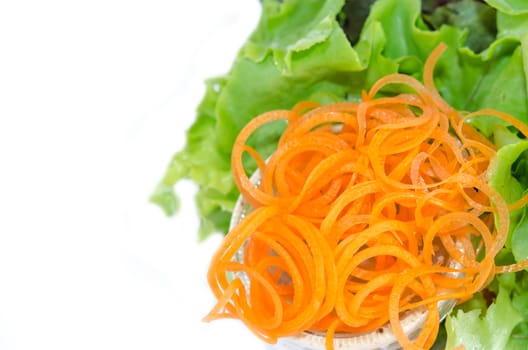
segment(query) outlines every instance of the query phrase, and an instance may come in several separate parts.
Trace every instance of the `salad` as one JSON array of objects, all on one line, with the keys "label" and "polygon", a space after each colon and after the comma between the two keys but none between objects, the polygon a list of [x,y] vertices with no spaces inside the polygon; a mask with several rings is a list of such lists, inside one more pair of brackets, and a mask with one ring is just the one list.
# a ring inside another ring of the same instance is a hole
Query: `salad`
[{"label": "salad", "polygon": [[[201,221],[199,236],[202,240],[214,232],[226,233],[234,205],[239,195],[231,173],[230,155],[237,135],[254,117],[270,110],[291,109],[298,101],[311,100],[323,105],[343,101],[361,101],[362,91],[367,90],[382,77],[394,73],[401,73],[422,80],[424,61],[438,44],[445,43],[448,47],[436,63],[435,84],[441,96],[456,110],[471,111],[490,108],[510,114],[528,125],[528,3],[524,1],[504,0],[421,1],[415,0],[341,1],[263,0],[261,18],[256,28],[242,47],[228,75],[208,80],[206,94],[198,108],[196,121],[188,131],[186,147],[174,156],[166,173],[152,197],[169,215],[177,211],[178,203],[173,187],[179,179],[190,178],[200,187],[196,199]],[[493,281],[469,300],[455,308],[443,323],[433,348],[443,349],[462,344],[468,349],[526,349],[528,345],[528,278],[525,270],[497,275]],[[492,117],[479,117],[467,121],[483,136],[498,148],[494,165],[490,171],[489,184],[509,203],[520,200],[528,187],[528,141],[507,123]],[[509,233],[505,243],[495,259],[498,266],[524,261],[528,256],[528,220],[525,206],[511,212]],[[282,125],[271,125],[254,134],[248,143],[264,157],[270,156],[284,130]],[[252,173],[257,166],[249,161],[244,164],[247,172]],[[402,93],[396,85],[390,93]]]}]

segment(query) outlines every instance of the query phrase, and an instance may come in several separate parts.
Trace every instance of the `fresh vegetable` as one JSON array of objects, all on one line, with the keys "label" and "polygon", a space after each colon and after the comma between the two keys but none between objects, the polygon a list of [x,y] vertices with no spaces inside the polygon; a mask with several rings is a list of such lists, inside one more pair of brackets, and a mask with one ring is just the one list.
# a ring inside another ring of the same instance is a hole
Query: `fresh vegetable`
[{"label": "fresh vegetable", "polygon": [[495,303],[490,306],[483,318],[480,318],[480,310],[474,309],[467,312],[460,310],[447,320],[446,327],[449,333],[453,335],[449,340],[446,347],[449,349],[461,342],[468,349],[506,349],[511,334],[514,328],[522,318],[519,312],[513,307],[507,290],[501,287],[497,296]]},{"label": "fresh vegetable", "polygon": [[[210,286],[219,301],[205,320],[228,317],[241,319],[256,335],[269,342],[305,331],[318,331],[327,333],[327,349],[333,349],[333,332],[357,334],[372,331],[389,322],[393,333],[404,349],[429,349],[435,342],[440,325],[438,302],[442,300],[468,300],[491,281],[496,271],[522,270],[526,262],[495,268],[495,258],[508,238],[510,215],[505,199],[488,184],[487,170],[497,151],[492,144],[464,121],[484,112],[475,112],[462,117],[436,93],[433,81],[433,67],[445,45],[440,45],[431,55],[424,68],[424,86],[408,75],[395,74],[382,77],[359,102],[342,102],[319,107],[313,102],[301,102],[292,111],[278,110],[267,112],[251,120],[237,136],[232,153],[232,172],[236,185],[253,210],[230,231],[212,260],[208,277]],[[247,142],[255,131],[278,121],[288,122],[277,148],[266,162]],[[413,342],[408,338],[399,322],[403,311],[424,308],[428,311],[421,333]],[[246,152],[253,158],[262,175],[258,187],[249,179],[242,160]],[[505,337],[492,339],[503,347],[520,317],[512,317],[502,332]],[[381,91],[396,84],[405,86],[409,92],[390,97],[378,97]],[[485,110],[486,114],[517,124],[528,136],[528,128],[500,112]],[[508,298],[500,291],[501,313],[513,310]],[[456,323],[475,317],[478,312],[473,311],[457,320],[450,320],[447,326],[457,330]],[[490,322],[496,320],[493,316],[498,305],[489,310]],[[240,250],[244,251],[242,260],[236,258]]]},{"label": "fresh vegetable", "polygon": [[[177,210],[177,200],[172,187],[181,178],[191,178],[198,186],[197,203],[201,221],[199,237],[204,238],[214,232],[226,233],[232,208],[239,194],[230,174],[230,154],[235,137],[252,118],[268,110],[290,108],[300,100],[314,100],[323,104],[345,100],[359,101],[362,90],[370,88],[375,81],[387,74],[399,72],[419,78],[427,55],[442,41],[450,47],[439,62],[435,78],[439,91],[449,104],[460,110],[492,108],[512,114],[524,122],[528,121],[527,68],[527,52],[528,6],[518,1],[488,1],[487,5],[479,1],[448,2],[440,7],[436,1],[426,1],[423,16],[419,0],[381,0],[368,7],[374,1],[312,0],[263,0],[260,23],[242,47],[228,75],[207,81],[206,95],[198,108],[196,121],[188,131],[186,147],[174,156],[166,173],[152,197],[169,215]],[[264,129],[255,136],[252,144],[261,154],[270,155],[283,129],[278,127]],[[480,118],[474,123],[485,136],[493,138],[494,119]],[[471,14],[471,25],[487,35],[475,35],[462,20]],[[353,26],[356,22],[365,23],[362,27]],[[480,15],[483,5],[487,14]]]},{"label": "fresh vegetable", "polygon": [[[528,123],[528,2],[521,0],[465,0],[461,1],[413,0],[326,0],[262,0],[262,15],[257,27],[242,47],[229,72],[224,76],[209,80],[204,98],[198,109],[196,121],[188,131],[186,147],[174,156],[166,173],[152,197],[169,215],[176,211],[178,202],[173,190],[174,184],[182,178],[191,178],[199,186],[196,200],[201,222],[199,237],[203,239],[213,232],[227,233],[232,209],[239,193],[230,172],[231,149],[238,134],[254,117],[269,110],[290,109],[299,101],[312,100],[324,105],[335,102],[361,100],[361,91],[370,89],[376,81],[387,74],[402,73],[421,80],[423,63],[433,48],[443,41],[449,46],[436,65],[435,82],[441,96],[455,109],[469,111],[490,108],[511,114],[522,123]],[[507,123],[490,116],[476,116],[466,121],[499,149],[488,172],[489,183],[510,205],[526,192],[528,185],[528,155],[525,138]],[[496,278],[489,287],[476,294],[468,303],[459,306],[448,319],[453,322],[475,309],[471,317],[485,321],[488,309],[492,304],[500,315],[507,304],[497,301],[499,290],[504,290],[513,307],[521,316],[506,344],[506,349],[528,349],[528,285],[524,271],[513,273],[506,289],[506,278]],[[499,265],[515,264],[527,257],[528,215],[524,205],[511,212],[509,236],[496,259]],[[268,128],[260,128],[248,142],[266,159],[273,151],[285,126],[275,123]],[[435,346],[442,349],[447,337],[450,344],[455,344],[472,330],[469,326],[440,332],[446,337],[438,337]],[[252,173],[258,166],[249,157],[243,160],[246,173]],[[387,95],[403,92],[403,86],[392,86],[383,92]],[[478,338],[467,349],[487,349],[487,343],[478,343]]]}]

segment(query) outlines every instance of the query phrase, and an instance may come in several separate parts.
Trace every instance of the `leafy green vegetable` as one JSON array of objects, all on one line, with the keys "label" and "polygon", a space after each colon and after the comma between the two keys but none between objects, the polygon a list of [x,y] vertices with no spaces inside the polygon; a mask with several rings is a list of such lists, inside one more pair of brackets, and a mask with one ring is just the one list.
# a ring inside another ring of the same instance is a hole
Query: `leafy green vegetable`
[{"label": "leafy green vegetable", "polygon": [[522,319],[513,330],[506,348],[510,350],[517,349],[524,349],[528,348],[528,272],[522,271],[518,273],[502,275],[497,278],[498,283],[506,279],[510,279],[511,283],[509,284],[512,303],[512,305],[522,317]]},{"label": "leafy green vegetable", "polygon": [[520,199],[523,193],[523,186],[515,177],[511,169],[514,164],[528,148],[528,141],[519,141],[519,142],[503,146],[499,149],[488,170],[490,174],[489,184],[495,188],[508,203],[512,203],[517,200]]},{"label": "leafy green vegetable", "polygon": [[355,45],[359,39],[361,30],[370,12],[371,5],[377,0],[366,0],[362,1],[352,0],[346,0],[345,3],[338,16],[338,21],[341,28],[342,28],[351,44]]},{"label": "leafy green vegetable", "polygon": [[[497,127],[495,140],[499,139],[502,144],[488,170],[490,175],[489,180],[489,184],[497,190],[508,203],[512,203],[519,199],[528,189],[528,141],[521,139],[503,127]],[[513,211],[510,214],[510,233],[505,248],[511,251],[516,261],[520,261],[528,257],[528,217],[526,212],[526,208]]]},{"label": "leafy green vegetable", "polygon": [[173,187],[176,182],[184,178],[190,178],[201,187],[196,199],[201,221],[199,237],[204,239],[211,232],[218,230],[226,231],[234,201],[238,195],[232,183],[228,158],[220,152],[213,137],[216,125],[216,119],[214,110],[219,96],[225,84],[225,78],[208,80],[206,94],[199,107],[197,119],[187,133],[187,144],[183,150],[175,154],[164,176],[151,197],[151,201],[159,205],[164,209],[167,215],[172,215],[177,211],[179,203],[174,193]]},{"label": "leafy green vegetable", "polygon": [[515,14],[528,13],[528,3],[524,0],[485,0],[491,6],[498,9],[500,11],[507,14]]},{"label": "leafy green vegetable", "polygon": [[450,349],[462,343],[467,350],[505,350],[511,334],[513,330],[522,319],[521,315],[512,305],[508,290],[501,286],[498,293],[496,301],[487,310],[485,315],[481,316],[480,310],[476,309],[466,312],[459,310],[455,313],[447,317],[445,325],[447,333],[446,349]]},{"label": "leafy green vegetable", "polygon": [[522,271],[518,273],[510,273],[499,275],[487,289],[487,293],[496,296],[495,302],[488,308],[472,308],[467,306],[468,303],[463,304],[446,319],[447,342],[446,350],[457,344],[463,343],[467,350],[478,349],[494,349],[515,350],[528,348],[528,272]]},{"label": "leafy green vegetable", "polygon": [[439,29],[442,25],[447,24],[457,27],[463,28],[467,28],[468,36],[466,46],[476,52],[480,52],[490,45],[495,39],[497,33],[496,16],[496,10],[492,7],[488,6],[483,3],[471,0],[463,0],[448,3],[446,6],[437,7],[430,15],[425,15],[424,18],[429,25],[434,29]]}]

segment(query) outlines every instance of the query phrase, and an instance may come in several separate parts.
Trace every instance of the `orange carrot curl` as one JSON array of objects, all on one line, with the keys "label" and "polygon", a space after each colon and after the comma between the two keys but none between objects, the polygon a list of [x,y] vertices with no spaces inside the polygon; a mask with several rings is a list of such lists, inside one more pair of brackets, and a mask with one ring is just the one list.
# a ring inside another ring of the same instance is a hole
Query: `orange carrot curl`
[{"label": "orange carrot curl", "polygon": [[[440,322],[438,302],[447,299],[466,300],[489,283],[496,272],[511,271],[516,266],[497,268],[493,259],[505,243],[509,227],[509,209],[507,203],[487,182],[487,169],[497,150],[440,97],[433,84],[433,67],[446,45],[440,45],[432,53],[424,67],[424,84],[407,75],[395,74],[383,77],[364,95],[361,103],[345,102],[322,106],[305,100],[291,110],[270,111],[251,120],[238,135],[232,151],[232,174],[241,194],[252,208],[246,217],[229,232],[213,257],[208,274],[208,282],[219,302],[203,320],[209,321],[221,318],[238,318],[260,338],[269,343],[307,331],[327,333],[327,349],[333,349],[333,335],[339,333],[356,334],[373,331],[388,323],[403,349],[429,349],[436,338]],[[279,119],[288,124],[275,152],[265,162],[246,142],[256,129]],[[405,311],[423,309],[428,313],[420,333],[411,340],[404,331],[400,320]],[[242,158],[244,152],[255,159],[262,177],[258,185],[254,184],[243,169]],[[379,91],[391,84],[403,85],[414,92],[379,98]],[[504,115],[487,110],[487,114]]]}]

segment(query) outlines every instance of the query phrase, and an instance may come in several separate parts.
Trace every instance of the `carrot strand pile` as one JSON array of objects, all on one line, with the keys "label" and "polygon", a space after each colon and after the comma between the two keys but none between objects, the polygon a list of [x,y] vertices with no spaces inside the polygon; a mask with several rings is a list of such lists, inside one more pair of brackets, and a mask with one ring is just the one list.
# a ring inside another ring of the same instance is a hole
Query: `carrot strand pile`
[{"label": "carrot strand pile", "polygon": [[[388,323],[403,349],[428,349],[436,338],[440,321],[438,302],[447,299],[466,300],[489,283],[495,273],[510,269],[495,267],[494,258],[507,239],[510,210],[502,197],[487,184],[487,170],[496,150],[438,95],[433,84],[433,67],[445,46],[440,45],[430,56],[424,68],[424,85],[410,76],[395,74],[380,79],[359,103],[347,102],[321,106],[309,101],[302,102],[290,110],[271,111],[254,118],[239,134],[232,151],[233,177],[244,199],[252,207],[246,217],[230,231],[213,257],[208,275],[209,284],[219,303],[206,317],[206,321],[228,317],[242,320],[256,335],[268,342],[307,331],[327,333],[327,349],[333,349],[333,334],[371,332]],[[288,123],[276,150],[265,162],[246,142],[256,129],[278,119]],[[401,320],[405,312],[423,309],[427,314],[423,327],[415,338],[410,339],[403,330]],[[261,175],[259,184],[254,184],[244,170],[242,159],[244,152],[255,158]],[[377,97],[382,89],[391,84],[403,85],[415,92],[389,97]],[[504,115],[487,110],[486,114]]]}]

